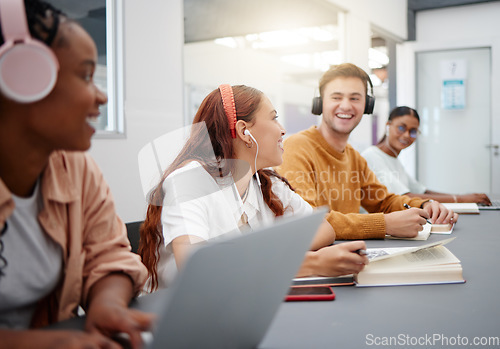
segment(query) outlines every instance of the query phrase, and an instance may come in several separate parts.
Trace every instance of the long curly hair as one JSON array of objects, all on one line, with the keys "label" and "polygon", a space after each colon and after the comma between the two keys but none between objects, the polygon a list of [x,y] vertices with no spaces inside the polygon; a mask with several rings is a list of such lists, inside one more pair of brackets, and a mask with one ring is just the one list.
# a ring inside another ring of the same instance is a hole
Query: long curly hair
[{"label": "long curly hair", "polygon": [[[171,165],[165,170],[159,183],[149,194],[149,203],[145,220],[140,229],[140,242],[138,252],[141,256],[150,276],[150,287],[152,292],[158,288],[158,276],[157,269],[159,258],[159,250],[162,246],[163,236],[161,219],[162,205],[164,196],[163,183],[169,174],[191,161],[198,161],[214,177],[219,175],[220,169],[210,165],[207,161],[214,152],[217,160],[231,159],[235,156],[228,118],[225,113],[221,95],[218,88],[209,94],[202,102],[193,120],[193,125],[201,122],[205,123],[208,134],[194,127],[187,141]],[[250,123],[254,118],[254,114],[261,102],[263,93],[255,88],[242,85],[232,86],[236,110],[237,120],[243,120]],[[262,169],[257,172],[260,180],[264,201],[276,216],[282,216],[285,209],[281,201],[272,190],[272,177],[276,177],[284,182],[292,189],[287,180],[271,169]]]}]

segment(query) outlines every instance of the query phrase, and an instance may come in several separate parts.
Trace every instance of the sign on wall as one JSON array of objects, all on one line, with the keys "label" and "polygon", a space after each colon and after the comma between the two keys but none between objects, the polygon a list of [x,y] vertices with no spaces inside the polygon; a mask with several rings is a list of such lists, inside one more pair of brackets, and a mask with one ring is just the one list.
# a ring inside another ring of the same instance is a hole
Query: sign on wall
[{"label": "sign on wall", "polygon": [[442,82],[441,91],[441,105],[442,109],[451,110],[456,110],[465,109],[466,103],[466,87],[465,83],[467,76],[467,67],[465,59],[458,59],[456,60],[445,60],[441,61],[441,78]]}]

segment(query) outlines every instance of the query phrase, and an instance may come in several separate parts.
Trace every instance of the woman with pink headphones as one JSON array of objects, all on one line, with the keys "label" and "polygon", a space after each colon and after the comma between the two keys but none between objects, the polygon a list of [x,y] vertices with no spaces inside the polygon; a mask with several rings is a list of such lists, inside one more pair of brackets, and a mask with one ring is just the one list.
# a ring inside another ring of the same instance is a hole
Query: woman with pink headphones
[{"label": "woman with pink headphones", "polygon": [[[84,152],[89,148],[95,131],[88,121],[99,116],[99,106],[107,102],[107,96],[95,86],[93,79],[97,58],[96,46],[87,32],[47,3],[35,0],[0,0],[1,41],[0,54],[0,336],[0,348],[66,348],[70,347],[103,348],[119,348],[108,336],[118,332],[126,332],[130,337],[134,348],[141,346],[140,331],[149,328],[153,316],[126,308],[132,297],[142,289],[147,273],[138,256],[131,253],[125,226],[116,214],[110,191],[94,161]],[[75,316],[80,305],[86,312],[86,332],[68,331],[40,331],[35,328]]]}]

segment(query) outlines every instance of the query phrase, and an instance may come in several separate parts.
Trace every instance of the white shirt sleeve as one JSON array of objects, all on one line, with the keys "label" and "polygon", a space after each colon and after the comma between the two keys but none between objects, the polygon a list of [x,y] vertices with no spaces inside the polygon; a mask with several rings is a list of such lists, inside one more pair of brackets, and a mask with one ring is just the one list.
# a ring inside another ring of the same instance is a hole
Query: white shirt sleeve
[{"label": "white shirt sleeve", "polygon": [[305,214],[312,213],[313,209],[311,205],[307,202],[299,195],[293,191],[281,180],[275,177],[272,177],[273,184],[272,189],[275,194],[279,197],[283,204],[284,210],[285,208],[284,216],[300,215]]},{"label": "white shirt sleeve", "polygon": [[212,178],[199,163],[193,162],[175,171],[167,177],[163,185],[165,195],[163,203],[162,216],[162,224],[163,228],[164,244],[167,245],[177,237],[185,235],[194,235],[206,240],[210,239],[209,209],[213,209],[210,205],[213,200],[213,196],[220,195],[220,189]]}]

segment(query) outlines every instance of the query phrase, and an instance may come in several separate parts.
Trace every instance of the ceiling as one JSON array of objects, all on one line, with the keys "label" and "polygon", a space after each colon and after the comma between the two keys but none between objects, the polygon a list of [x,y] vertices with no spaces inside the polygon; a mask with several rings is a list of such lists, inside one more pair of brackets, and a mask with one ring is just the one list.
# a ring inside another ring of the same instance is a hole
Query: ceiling
[{"label": "ceiling", "polygon": [[[336,25],[338,8],[327,0],[253,0],[249,1],[235,0],[184,0],[184,19],[185,43],[212,40],[219,37],[238,36],[266,31],[330,24]],[[500,0],[407,0],[408,6],[408,40],[415,40],[415,16],[418,11],[473,4],[497,1]]]},{"label": "ceiling", "polygon": [[255,33],[294,28],[318,26],[329,24],[336,25],[338,8],[326,0],[253,0],[249,1],[233,0],[184,0],[184,21],[185,43],[212,40],[217,38],[239,36]]},{"label": "ceiling", "polygon": [[429,10],[450,7],[476,4],[480,3],[493,2],[500,1],[498,0],[407,0],[408,6],[408,40],[415,40],[416,38],[415,16],[418,11]]},{"label": "ceiling", "polygon": [[499,1],[497,0],[407,0],[408,4],[408,8],[414,11],[427,10],[447,7],[467,5],[479,3]]}]

